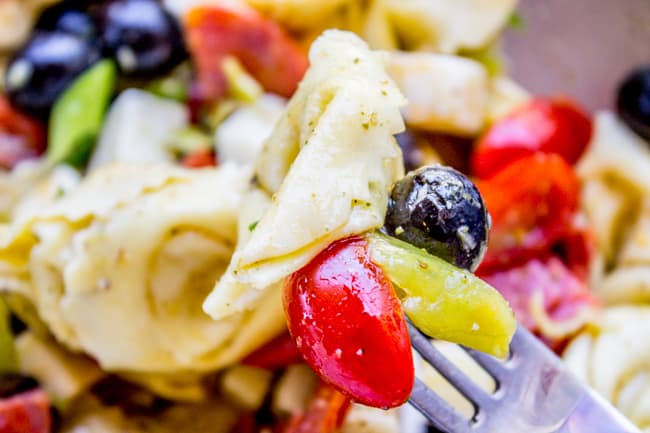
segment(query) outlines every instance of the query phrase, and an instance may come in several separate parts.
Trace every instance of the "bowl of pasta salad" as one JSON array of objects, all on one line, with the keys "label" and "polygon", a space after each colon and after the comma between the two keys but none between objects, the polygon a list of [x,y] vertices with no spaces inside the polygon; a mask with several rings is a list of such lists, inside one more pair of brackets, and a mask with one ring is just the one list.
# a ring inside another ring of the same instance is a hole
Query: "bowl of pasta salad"
[{"label": "bowl of pasta salad", "polygon": [[618,83],[611,109],[595,109],[567,93],[532,94],[510,74],[500,35],[507,29],[506,48],[516,46],[517,31],[533,11],[514,0],[291,0],[3,0],[0,9],[0,433],[200,433],[422,433],[435,430],[406,404],[416,376],[469,417],[474,407],[411,351],[407,319],[482,387],[494,389],[495,383],[459,348],[459,344],[504,359],[518,322],[563,358],[568,368],[641,428],[649,428],[650,350],[643,335],[650,330],[650,177],[650,67],[639,65]]}]

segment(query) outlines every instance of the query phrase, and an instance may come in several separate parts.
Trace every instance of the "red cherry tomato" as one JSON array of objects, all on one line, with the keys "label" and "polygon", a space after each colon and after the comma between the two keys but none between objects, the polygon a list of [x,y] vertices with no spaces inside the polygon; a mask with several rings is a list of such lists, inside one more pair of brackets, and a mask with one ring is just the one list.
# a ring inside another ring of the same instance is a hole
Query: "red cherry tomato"
[{"label": "red cherry tomato", "polygon": [[304,414],[299,414],[293,417],[282,431],[282,433],[334,433],[342,424],[350,406],[350,400],[331,386],[321,383],[317,388],[313,398]]},{"label": "red cherry tomato", "polygon": [[52,424],[49,400],[44,391],[37,389],[15,395],[6,399],[0,400],[0,432],[5,433],[50,433]]},{"label": "red cherry tomato", "polygon": [[532,258],[543,256],[549,252],[553,246],[569,232],[573,230],[573,221],[578,204],[579,182],[572,168],[559,155],[537,153],[514,162],[490,179],[476,182],[483,197],[491,217],[492,225],[489,235],[487,252],[477,272],[481,275],[500,269],[509,268],[525,262]]},{"label": "red cherry tomato", "polygon": [[302,357],[290,335],[287,333],[276,338],[255,351],[246,357],[242,362],[243,364],[256,367],[275,370],[302,361]]},{"label": "red cherry tomato", "polygon": [[480,178],[489,178],[514,161],[536,152],[555,153],[561,156],[570,164],[575,163],[583,153],[591,138],[592,124],[587,114],[574,103],[566,99],[547,100],[543,99],[535,99],[526,105],[492,126],[477,144],[471,160],[473,174]]},{"label": "red cherry tomato", "polygon": [[369,406],[387,408],[399,406],[407,400],[414,382],[414,370],[409,337],[401,305],[390,282],[379,267],[370,260],[366,241],[358,236],[335,242],[317,256],[308,264],[287,279],[284,299],[290,333],[305,360],[320,377],[351,398]]},{"label": "red cherry tomato", "polygon": [[535,314],[533,314],[535,296],[539,296],[544,310],[551,321],[560,323],[574,319],[586,308],[594,308],[599,304],[588,290],[587,286],[579,279],[556,257],[552,257],[545,260],[534,259],[518,267],[483,276],[485,280],[496,288],[509,303],[520,323],[541,337],[553,348],[559,348],[568,335],[559,338],[555,335],[545,335]]},{"label": "red cherry tomato", "polygon": [[191,10],[184,19],[189,50],[197,66],[200,93],[205,100],[216,100],[226,95],[226,83],[222,68],[222,61],[227,55],[235,56],[252,76],[267,90],[287,97],[293,93],[307,68],[308,62],[306,55],[301,49],[276,23],[261,16],[254,9],[232,8],[213,6],[206,6]]},{"label": "red cherry tomato", "polygon": [[10,169],[15,165],[22,160],[36,157],[44,151],[45,147],[45,133],[43,127],[36,121],[12,108],[6,99],[0,96],[0,167]]}]

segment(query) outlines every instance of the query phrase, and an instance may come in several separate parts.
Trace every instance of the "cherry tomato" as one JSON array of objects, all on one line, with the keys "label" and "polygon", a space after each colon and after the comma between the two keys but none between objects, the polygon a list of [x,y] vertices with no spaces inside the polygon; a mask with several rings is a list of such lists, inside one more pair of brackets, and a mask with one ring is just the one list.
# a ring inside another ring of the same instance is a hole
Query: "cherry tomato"
[{"label": "cherry tomato", "polygon": [[289,330],[305,360],[320,377],[351,398],[369,406],[387,408],[399,406],[407,400],[414,382],[414,370],[409,337],[401,305],[390,282],[380,268],[370,260],[366,240],[358,237],[352,237],[335,242],[323,251],[304,267],[290,276],[286,282],[284,303],[288,319]]},{"label": "cherry tomato", "polygon": [[252,9],[217,7],[212,6],[195,8],[185,16],[185,27],[189,49],[198,69],[198,77],[201,93],[205,100],[215,100],[225,96],[227,90],[225,78],[222,69],[222,61],[227,55],[235,56],[252,76],[268,91],[287,96],[292,95],[308,66],[307,57],[297,44],[275,23],[264,18]]},{"label": "cherry tomato", "polygon": [[45,147],[45,134],[44,129],[41,124],[16,110],[12,107],[6,99],[0,96],[0,167],[10,169],[19,162],[23,160],[36,157],[44,151]]},{"label": "cherry tomato", "polygon": [[50,409],[49,400],[45,392],[39,389],[35,389],[1,400],[0,401],[0,431],[3,433],[50,433],[52,423]]},{"label": "cherry tomato", "polygon": [[575,276],[562,262],[559,258],[551,257],[544,260],[534,259],[520,266],[484,276],[485,280],[499,290],[509,303],[520,323],[543,338],[551,347],[558,348],[567,336],[547,335],[539,322],[539,316],[534,313],[535,296],[539,296],[547,316],[551,321],[558,324],[569,321],[575,318],[586,308],[593,308],[599,304],[588,290],[586,285]]},{"label": "cherry tomato", "polygon": [[278,337],[266,344],[247,356],[242,362],[243,364],[256,367],[268,369],[276,369],[286,367],[289,365],[300,362],[302,358],[293,340],[290,335],[287,333]]},{"label": "cherry tomato", "polygon": [[195,151],[184,156],[180,163],[187,168],[195,168],[212,167],[216,166],[216,159],[214,153],[208,149],[199,149]]},{"label": "cherry tomato", "polygon": [[592,124],[587,114],[576,104],[566,99],[534,99],[530,103],[519,109],[490,128],[477,144],[471,160],[473,173],[480,178],[489,178],[514,161],[538,151],[546,153],[555,153],[561,156],[570,164],[575,163],[583,153],[591,138]]},{"label": "cherry tomato", "polygon": [[331,386],[321,383],[317,388],[308,408],[304,414],[293,417],[282,431],[284,433],[333,433],[340,427],[350,406],[350,400]]},{"label": "cherry tomato", "polygon": [[477,272],[480,276],[498,269],[508,268],[545,254],[568,232],[572,230],[573,221],[578,204],[579,182],[573,169],[559,155],[538,153],[516,161],[491,178],[477,183],[492,219],[492,228],[489,234],[487,252]]}]

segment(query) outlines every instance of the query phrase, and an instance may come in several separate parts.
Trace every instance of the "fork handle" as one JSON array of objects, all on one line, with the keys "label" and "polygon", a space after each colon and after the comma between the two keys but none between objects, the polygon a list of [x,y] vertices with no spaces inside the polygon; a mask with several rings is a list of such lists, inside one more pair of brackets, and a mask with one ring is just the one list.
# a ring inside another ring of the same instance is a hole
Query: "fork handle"
[{"label": "fork handle", "polygon": [[556,433],[641,433],[639,429],[635,426],[626,418],[617,411],[609,409],[610,407],[601,396],[590,390],[583,395],[573,411]]}]

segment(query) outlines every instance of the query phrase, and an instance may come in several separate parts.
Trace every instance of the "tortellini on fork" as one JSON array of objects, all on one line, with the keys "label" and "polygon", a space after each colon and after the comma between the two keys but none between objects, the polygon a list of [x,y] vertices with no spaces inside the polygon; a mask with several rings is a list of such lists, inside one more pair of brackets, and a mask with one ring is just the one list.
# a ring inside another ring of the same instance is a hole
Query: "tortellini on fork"
[{"label": "tortellini on fork", "polygon": [[365,43],[351,33],[327,30],[314,44],[310,52],[311,66],[264,146],[256,165],[255,179],[258,187],[253,193],[268,198],[270,205],[258,221],[252,221],[250,238],[239,243],[228,270],[205,302],[203,309],[216,319],[255,307],[255,299],[265,294],[270,283],[279,282],[304,265],[329,244],[338,239],[378,228],[383,225],[390,189],[393,183],[403,176],[402,155],[393,136],[405,128],[400,112],[405,99],[385,70],[381,54],[369,50]]}]

